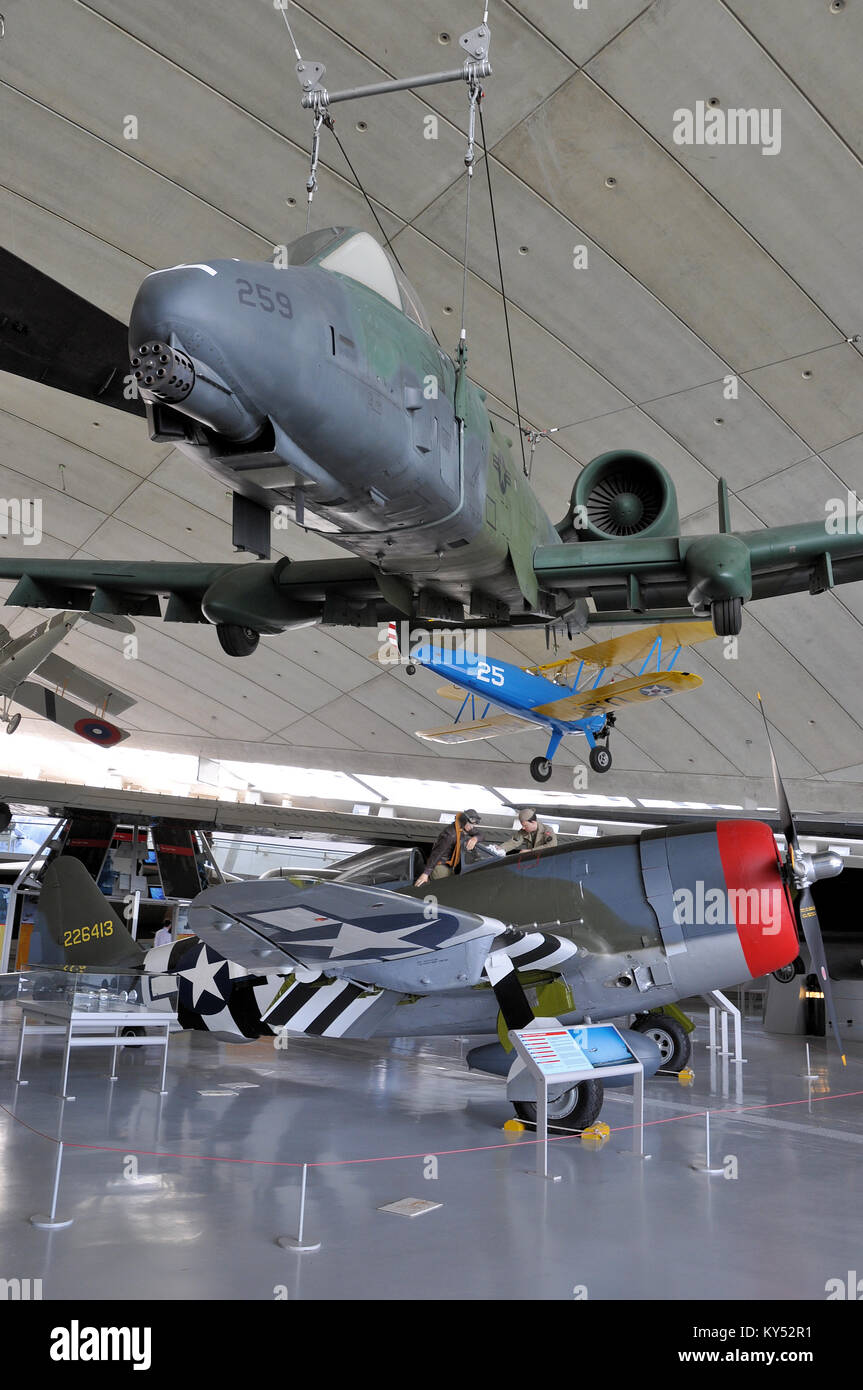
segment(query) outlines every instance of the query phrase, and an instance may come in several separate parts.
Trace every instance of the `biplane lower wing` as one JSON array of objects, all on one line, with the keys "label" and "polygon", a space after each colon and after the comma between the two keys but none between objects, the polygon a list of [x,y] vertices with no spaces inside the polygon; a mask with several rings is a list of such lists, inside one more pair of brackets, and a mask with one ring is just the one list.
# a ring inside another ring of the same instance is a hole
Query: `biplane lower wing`
[{"label": "biplane lower wing", "polygon": [[594,689],[587,689],[534,708],[532,712],[544,720],[563,724],[612,712],[626,705],[642,704],[648,699],[665,698],[697,688],[703,684],[702,678],[692,673],[671,671],[658,674],[654,672],[610,683]]},{"label": "biplane lower wing", "polygon": [[509,713],[500,713],[481,719],[457,723],[433,730],[417,731],[417,736],[426,740],[441,743],[452,744],[496,737],[542,727],[539,721]]}]

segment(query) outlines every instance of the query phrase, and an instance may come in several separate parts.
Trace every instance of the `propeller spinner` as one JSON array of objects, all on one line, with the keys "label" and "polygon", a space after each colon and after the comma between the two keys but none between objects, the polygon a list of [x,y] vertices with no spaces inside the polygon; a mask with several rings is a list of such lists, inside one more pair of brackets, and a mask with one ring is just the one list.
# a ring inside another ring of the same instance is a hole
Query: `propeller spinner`
[{"label": "propeller spinner", "polygon": [[763,701],[760,692],[757,696],[763,719],[769,749],[781,829],[787,844],[788,856],[783,866],[788,880],[798,891],[795,908],[798,925],[810,954],[811,966],[821,982],[829,1021],[832,1026],[843,1067],[846,1063],[833,998],[824,945],[817,913],[811,891],[811,885],[818,880],[835,876],[842,871],[843,863],[841,856],[832,852],[807,855],[801,851],[794,820],[778,768]]}]

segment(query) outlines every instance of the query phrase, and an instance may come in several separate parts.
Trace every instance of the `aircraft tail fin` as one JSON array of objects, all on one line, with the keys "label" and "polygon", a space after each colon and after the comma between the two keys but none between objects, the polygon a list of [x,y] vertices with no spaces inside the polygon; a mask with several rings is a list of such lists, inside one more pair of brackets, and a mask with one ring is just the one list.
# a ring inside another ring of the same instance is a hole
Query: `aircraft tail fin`
[{"label": "aircraft tail fin", "polygon": [[39,901],[39,908],[49,934],[63,952],[65,963],[78,966],[139,968],[146,952],[133,939],[127,928],[96,884],[81,861],[70,856],[60,856],[49,865],[43,877]]}]

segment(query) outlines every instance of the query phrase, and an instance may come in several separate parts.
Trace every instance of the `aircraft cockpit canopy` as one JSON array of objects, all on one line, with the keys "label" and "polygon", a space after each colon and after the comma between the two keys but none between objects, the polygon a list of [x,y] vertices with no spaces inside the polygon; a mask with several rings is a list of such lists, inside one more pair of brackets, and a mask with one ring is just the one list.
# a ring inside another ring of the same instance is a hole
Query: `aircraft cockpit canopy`
[{"label": "aircraft cockpit canopy", "polygon": [[288,246],[288,263],[293,266],[315,264],[325,269],[347,276],[377,293],[404,313],[426,332],[431,332],[430,324],[416,292],[399,267],[391,254],[368,233],[354,228],[328,227],[306,234]]}]

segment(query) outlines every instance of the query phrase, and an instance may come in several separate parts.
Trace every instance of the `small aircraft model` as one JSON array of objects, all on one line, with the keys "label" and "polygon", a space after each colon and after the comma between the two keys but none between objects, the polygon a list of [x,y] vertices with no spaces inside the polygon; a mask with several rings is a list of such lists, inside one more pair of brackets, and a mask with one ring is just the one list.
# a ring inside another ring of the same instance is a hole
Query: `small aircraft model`
[{"label": "small aircraft model", "polygon": [[537,499],[509,437],[488,413],[484,392],[468,380],[466,338],[453,358],[439,348],[416,293],[392,254],[364,230],[335,225],[310,232],[285,248],[286,265],[217,259],[154,271],[145,278],[133,303],[129,328],[8,252],[0,252],[0,368],[144,417],[152,440],[172,444],[233,490],[235,546],[268,558],[272,516],[304,526],[311,515],[351,557],[259,563],[2,559],[0,577],[18,579],[8,604],[160,617],[172,622],[213,623],[224,651],[236,657],[252,654],[261,636],[313,624],[372,627],[393,617],[429,627],[554,626],[582,632],[588,625],[709,619],[718,635],[740,632],[744,602],[803,590],[815,594],[863,577],[863,533],[829,534],[824,516],[809,523],[733,532],[726,485],[719,481],[719,534],[681,535],[675,488],[662,464],[630,448],[603,453],[579,472],[566,516],[555,526]]},{"label": "small aircraft model", "polygon": [[[452,725],[418,732],[418,737],[438,743],[460,743],[547,727],[551,732],[545,755],[534,758],[530,764],[531,777],[542,784],[551,778],[554,755],[566,734],[582,734],[588,743],[590,767],[603,774],[613,765],[609,742],[618,709],[693,690],[704,682],[698,675],[672,670],[683,648],[715,637],[711,623],[691,623],[649,627],[571,652],[567,658],[525,669],[506,662],[481,660],[471,651],[423,642],[413,647],[410,658],[438,674],[448,674],[452,683],[437,690],[443,697],[462,700]],[[637,675],[603,684],[607,669],[642,661]],[[585,668],[599,673],[581,685]],[[669,655],[664,670],[662,664],[664,643]],[[496,706],[502,713],[489,712]]]},{"label": "small aircraft model", "polygon": [[[0,627],[0,722],[5,723],[7,735],[14,733],[21,721],[21,713],[10,714],[10,705],[14,702],[101,747],[111,747],[130,736],[103,716],[109,711],[121,713],[135,704],[135,700],[55,654],[54,650],[83,616],[94,621],[94,616],[70,611],[59,613],[14,640],[5,628]],[[124,631],[134,631],[125,618],[98,618],[101,625]],[[65,697],[67,693],[93,707],[96,712],[89,715],[81,705]],[[27,678],[34,674],[48,684],[33,683]]]},{"label": "small aircraft model", "polygon": [[[507,1031],[527,1026],[538,1014],[573,1023],[639,1015],[629,1033],[649,1073],[663,1060],[653,1039],[655,1010],[688,996],[722,988],[783,968],[799,955],[798,927],[806,939],[837,1044],[841,1044],[811,884],[842,871],[841,855],[803,855],[774,758],[777,801],[789,851],[781,861],[772,830],[764,822],[741,820],[656,830],[520,853],[435,882],[435,895],[360,882],[351,870],[320,883],[295,885],[278,878],[218,884],[201,892],[188,911],[194,935],[144,952],[109,906],[80,860],[62,852],[44,871],[39,907],[48,930],[64,954],[64,970],[95,971],[105,978],[132,970],[132,990],[149,1009],[176,1010],[181,1027],[210,1032],[232,1043],[285,1032],[344,1038],[499,1034],[502,1043],[476,1048],[469,1058],[481,1069],[507,1073]],[[594,1122],[603,1102],[602,1083],[594,1079],[550,1092],[549,1115],[559,1127],[581,1129]],[[686,912],[686,901],[713,903],[711,913]],[[531,1120],[531,1102],[517,1101],[517,1112]]]}]

